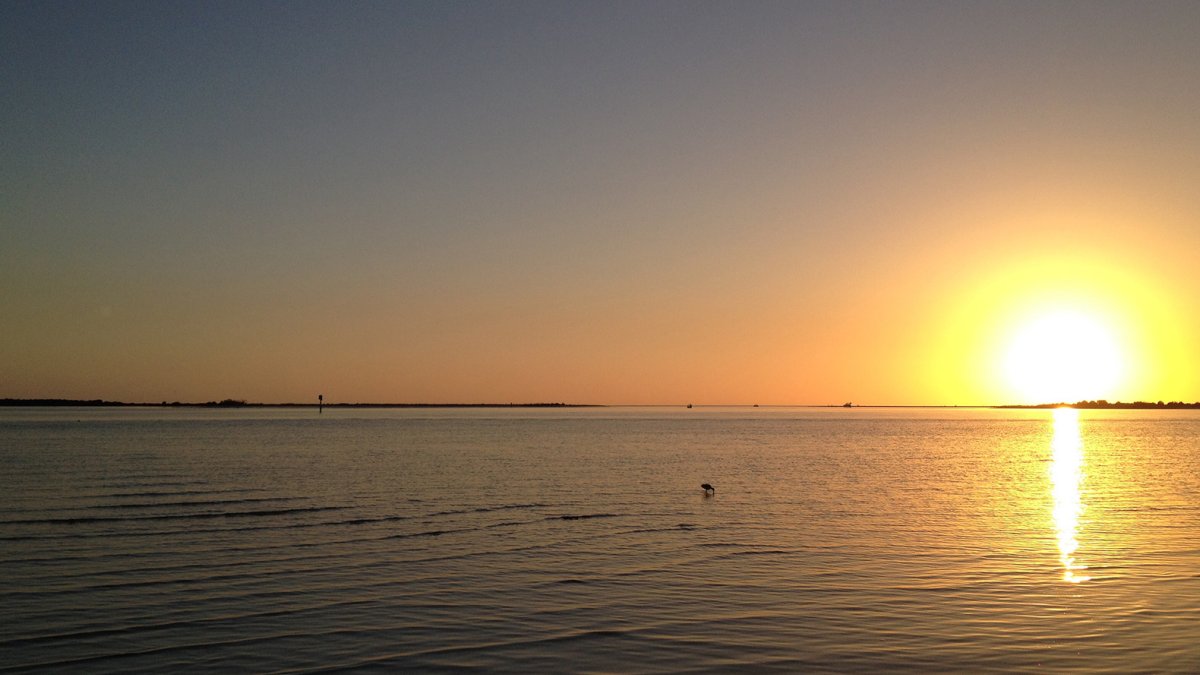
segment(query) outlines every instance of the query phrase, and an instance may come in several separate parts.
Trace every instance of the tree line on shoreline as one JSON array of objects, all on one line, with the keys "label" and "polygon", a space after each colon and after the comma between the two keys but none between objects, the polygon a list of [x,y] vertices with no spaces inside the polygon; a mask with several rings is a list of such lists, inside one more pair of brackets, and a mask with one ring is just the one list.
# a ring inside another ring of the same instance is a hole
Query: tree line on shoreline
[{"label": "tree line on shoreline", "polygon": [[1165,402],[1161,400],[1154,402],[1144,401],[1124,402],[1118,401],[1112,402],[1102,399],[1097,400],[1087,400],[1070,403],[1063,402],[1032,405],[1015,405],[997,406],[1003,408],[1047,408],[1068,407],[1082,409],[1193,409],[1200,408],[1200,402],[1169,401]]},{"label": "tree line on shoreline", "polygon": [[[594,405],[557,402],[505,403],[259,403],[229,398],[218,401],[197,402],[163,401],[159,403],[144,403],[113,401],[98,399],[83,400],[77,399],[39,398],[35,399],[3,398],[0,402],[0,407],[179,407],[224,408],[258,407],[339,408],[558,408],[599,407]],[[1156,401],[1112,402],[1100,399],[1079,401],[1074,403],[1061,402],[1055,403],[999,405],[992,407],[1006,409],[1044,409],[1064,407],[1083,409],[1200,409],[1200,402],[1168,401]],[[923,406],[902,406],[907,407],[927,407]]]},{"label": "tree line on shoreline", "polygon": [[255,403],[240,399],[224,399],[220,401],[197,402],[163,401],[159,403],[141,403],[114,401],[99,399],[82,400],[49,398],[29,399],[5,398],[0,400],[0,406],[47,407],[211,407],[221,408],[266,407],[385,408],[405,407],[412,408],[525,407],[591,407],[580,404],[571,404],[560,402],[509,403],[317,403]]}]

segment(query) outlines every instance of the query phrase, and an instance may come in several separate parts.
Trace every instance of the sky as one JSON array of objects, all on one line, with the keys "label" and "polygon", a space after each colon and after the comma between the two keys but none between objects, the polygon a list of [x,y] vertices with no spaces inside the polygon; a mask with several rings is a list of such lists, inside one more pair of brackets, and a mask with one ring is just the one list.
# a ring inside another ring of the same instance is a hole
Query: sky
[{"label": "sky", "polygon": [[[1200,400],[1200,123],[1200,3],[1190,2],[254,2],[9,2],[0,12],[0,397],[101,398],[145,402],[215,400],[365,402],[561,402],[627,404],[1033,404],[1056,394],[1115,400]],[[1066,313],[1090,327],[1051,346],[1028,326]],[[1070,359],[1120,361],[1094,370],[1084,363],[1038,388],[1030,380]],[[1017,342],[1041,356],[1037,366],[1011,365]],[[1081,389],[1062,382],[1109,370],[1114,374]]]}]

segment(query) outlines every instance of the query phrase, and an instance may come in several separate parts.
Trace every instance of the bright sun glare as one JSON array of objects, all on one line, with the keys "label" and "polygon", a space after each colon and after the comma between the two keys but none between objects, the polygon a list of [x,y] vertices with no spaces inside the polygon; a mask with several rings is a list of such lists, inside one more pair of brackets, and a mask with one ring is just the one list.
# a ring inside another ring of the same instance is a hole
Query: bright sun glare
[{"label": "bright sun glare", "polygon": [[1004,369],[1010,388],[1028,403],[1074,402],[1108,397],[1121,380],[1124,368],[1122,353],[1113,331],[1096,318],[1074,311],[1056,311],[1038,316],[1021,327],[1015,335],[1008,350]]}]

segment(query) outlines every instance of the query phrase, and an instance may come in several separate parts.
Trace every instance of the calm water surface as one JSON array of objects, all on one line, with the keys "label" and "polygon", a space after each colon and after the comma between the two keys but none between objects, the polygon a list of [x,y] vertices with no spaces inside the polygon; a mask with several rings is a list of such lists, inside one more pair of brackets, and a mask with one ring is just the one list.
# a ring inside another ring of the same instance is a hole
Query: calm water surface
[{"label": "calm water surface", "polygon": [[[1191,411],[1070,411],[599,408],[560,410],[306,410],[0,409],[0,671],[173,672],[276,672],[433,670],[467,668],[518,671],[902,670],[1197,671],[1200,667],[1200,416]],[[714,497],[701,493],[702,481],[716,485]]]}]

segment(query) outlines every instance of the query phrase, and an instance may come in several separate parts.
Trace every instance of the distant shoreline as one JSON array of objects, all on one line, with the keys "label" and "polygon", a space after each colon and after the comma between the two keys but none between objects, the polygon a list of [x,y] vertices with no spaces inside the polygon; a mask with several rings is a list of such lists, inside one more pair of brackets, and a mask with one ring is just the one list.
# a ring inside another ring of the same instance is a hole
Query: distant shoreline
[{"label": "distant shoreline", "polygon": [[9,399],[0,399],[0,407],[99,407],[234,408],[430,408],[565,408],[604,407],[590,404],[548,403],[349,403],[260,403],[229,399],[205,402],[161,402],[157,403],[110,401],[101,399],[85,400],[63,399]]},{"label": "distant shoreline", "polygon": [[1002,409],[1043,409],[1065,407],[1080,409],[1200,409],[1200,401],[1191,403],[1179,401],[1164,402],[1160,401],[1156,402],[1137,401],[1133,402],[1083,401],[1073,403],[1055,403],[1031,405],[1003,405],[994,407]]},{"label": "distant shoreline", "polygon": [[[591,408],[611,407],[606,404],[578,404],[559,402],[506,403],[323,403],[262,403],[231,399],[203,402],[127,402],[98,399],[84,400],[48,398],[30,399],[0,398],[0,407],[129,407],[182,408],[309,408],[356,409],[412,408],[425,409],[450,408]],[[767,408],[788,407],[811,408],[938,409],[1049,409],[1063,407],[1082,409],[1200,409],[1200,402],[1160,401],[1112,402],[1102,400],[1068,403],[989,405],[914,405],[860,404],[846,405],[826,404],[768,405],[730,404],[726,406],[707,406],[699,403],[696,407],[757,407]],[[682,407],[674,403],[637,407]]]}]

